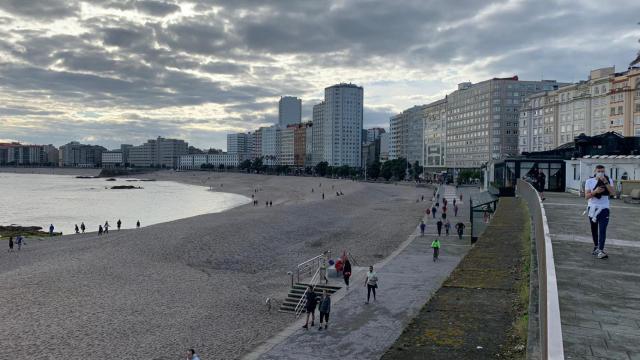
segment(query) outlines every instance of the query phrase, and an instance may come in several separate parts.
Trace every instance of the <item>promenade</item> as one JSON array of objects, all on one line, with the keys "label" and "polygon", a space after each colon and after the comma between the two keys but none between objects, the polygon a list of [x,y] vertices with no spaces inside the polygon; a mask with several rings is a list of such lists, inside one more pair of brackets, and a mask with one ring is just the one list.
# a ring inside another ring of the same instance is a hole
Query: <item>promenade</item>
[{"label": "promenade", "polygon": [[587,217],[582,214],[586,206],[586,200],[577,196],[564,193],[547,193],[544,204],[553,246],[558,286],[565,359],[612,359],[621,360],[640,359],[640,206],[625,203],[619,200],[612,200],[611,213],[605,248],[609,255],[607,260],[599,260],[590,254],[593,247]]},{"label": "promenade", "polygon": [[[432,261],[431,241],[437,237],[435,222],[440,215],[440,209],[437,218],[433,219],[431,215],[424,217],[427,224],[426,235],[422,237],[418,227],[394,253],[380,263],[374,265],[379,277],[379,284],[377,301],[366,305],[366,288],[364,284],[364,267],[354,277],[349,291],[341,290],[335,295],[332,305],[331,318],[328,331],[318,331],[317,326],[306,330],[300,329],[303,323],[301,319],[245,357],[245,359],[319,359],[335,358],[356,359],[379,359],[398,337],[409,322],[436,291],[457,265],[469,248],[468,224],[463,239],[459,240],[453,229],[448,237],[443,234],[440,238],[442,246],[440,257],[436,263]],[[468,200],[470,192],[478,189],[462,188],[464,203],[460,205],[461,212],[454,218],[451,203],[456,192],[454,187],[442,186],[439,192],[449,197],[449,219],[452,224],[468,218]],[[424,201],[425,208],[430,205],[431,201]],[[335,282],[342,279],[331,279]]]}]

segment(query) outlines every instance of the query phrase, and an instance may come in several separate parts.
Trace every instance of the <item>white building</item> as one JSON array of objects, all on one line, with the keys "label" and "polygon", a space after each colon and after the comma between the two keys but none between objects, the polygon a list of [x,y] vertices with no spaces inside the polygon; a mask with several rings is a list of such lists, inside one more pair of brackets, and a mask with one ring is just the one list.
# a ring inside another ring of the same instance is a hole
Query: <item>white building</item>
[{"label": "white building", "polygon": [[203,165],[209,165],[217,167],[223,165],[226,167],[238,167],[240,163],[240,159],[239,154],[221,153],[223,154],[192,154],[179,156],[179,169],[184,170],[194,170],[201,169]]},{"label": "white building", "polygon": [[389,160],[390,156],[389,154],[390,136],[390,132],[380,133],[380,161],[383,162]]},{"label": "white building", "polygon": [[361,167],[361,152],[363,121],[363,88],[357,85],[342,83],[325,88],[325,105],[323,120],[323,142],[324,160],[328,162],[330,166],[339,166],[346,165],[352,167]]},{"label": "white building", "polygon": [[253,146],[252,147],[253,140],[253,136],[249,133],[234,133],[230,134],[227,134],[227,153],[239,154],[241,160],[248,159],[252,158]]},{"label": "white building", "polygon": [[179,156],[188,154],[188,143],[182,140],[176,139],[167,139],[160,137],[156,139],[152,139],[145,143],[139,146],[134,146],[129,149],[129,162],[132,166],[143,167],[165,167],[174,168],[178,166]]},{"label": "white building", "polygon": [[423,166],[431,168],[439,168],[445,166],[446,134],[446,98],[426,105],[425,110],[425,122],[423,138],[424,140],[423,155],[424,159],[420,162]]},{"label": "white building", "polygon": [[293,124],[297,124],[301,122],[301,99],[294,97],[289,96],[285,96],[280,98],[279,103],[279,120],[278,125],[282,128],[286,128],[287,125]]},{"label": "white building", "polygon": [[324,150],[324,117],[326,104],[324,101],[320,103],[313,106],[313,110],[312,121],[313,124],[312,129],[312,143],[311,166],[314,166],[323,161],[325,161]]},{"label": "white building", "polygon": [[286,128],[280,129],[280,138],[279,165],[294,166],[294,137],[295,127],[288,127]]},{"label": "white building", "polygon": [[261,154],[263,158],[263,164],[267,166],[274,166],[279,165],[280,153],[280,143],[281,129],[276,125],[268,127],[262,127],[261,130],[262,135],[261,140],[262,140],[261,145]]},{"label": "white building", "polygon": [[605,166],[608,175],[613,181],[626,180],[640,180],[640,155],[597,155],[574,159],[565,161],[566,165],[565,182],[567,192],[580,193],[584,188],[584,183],[588,178],[593,176],[594,172],[595,166],[599,164]]},{"label": "white building", "polygon": [[106,151],[101,153],[101,162],[103,168],[118,167],[124,165],[123,157],[123,153],[120,151]]}]

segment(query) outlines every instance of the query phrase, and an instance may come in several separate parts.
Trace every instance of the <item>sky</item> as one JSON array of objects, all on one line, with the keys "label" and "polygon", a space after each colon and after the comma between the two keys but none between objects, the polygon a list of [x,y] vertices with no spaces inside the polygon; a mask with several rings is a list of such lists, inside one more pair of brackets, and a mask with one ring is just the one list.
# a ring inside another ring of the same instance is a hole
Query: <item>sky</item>
[{"label": "sky", "polygon": [[397,1],[343,0],[324,1],[172,0],[0,0],[0,139],[28,143],[61,145],[73,140],[115,148],[122,142],[136,145],[158,136],[181,138],[200,148],[226,148],[226,133],[248,131],[277,122],[278,99],[286,95],[302,97],[303,120],[310,120],[312,106],[322,100],[325,87],[345,81],[364,86],[364,127],[387,127],[390,116],[414,105],[425,104],[442,98],[461,82],[516,75],[525,80],[553,79],[571,82],[586,79],[591,69],[615,65],[618,71],[624,71],[640,47],[640,0],[622,0],[611,3],[595,0],[520,1],[436,0]]}]

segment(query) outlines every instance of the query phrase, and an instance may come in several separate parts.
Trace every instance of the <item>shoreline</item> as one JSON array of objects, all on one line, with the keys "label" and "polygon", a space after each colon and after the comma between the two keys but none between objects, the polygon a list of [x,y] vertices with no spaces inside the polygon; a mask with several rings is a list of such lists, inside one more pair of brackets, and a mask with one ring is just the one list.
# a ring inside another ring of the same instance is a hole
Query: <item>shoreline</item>
[{"label": "shoreline", "polygon": [[[394,251],[415,228],[423,214],[424,203],[415,203],[420,194],[429,195],[433,189],[356,182],[323,178],[227,173],[159,171],[144,177],[204,186],[215,186],[213,190],[250,196],[255,188],[259,206],[242,205],[223,211],[151,225],[143,228],[114,231],[100,237],[95,234],[66,235],[51,241],[31,241],[19,256],[11,257],[0,251],[1,302],[17,297],[26,299],[22,305],[28,310],[16,316],[9,308],[1,309],[0,314],[9,320],[6,333],[29,331],[31,338],[18,341],[7,335],[0,335],[0,342],[8,344],[0,350],[0,354],[22,353],[29,357],[41,356],[43,350],[52,357],[73,358],[82,356],[115,359],[123,352],[133,352],[144,358],[174,359],[186,348],[193,347],[208,358],[238,358],[293,322],[292,315],[264,309],[264,300],[268,297],[276,300],[276,306],[286,295],[291,281],[286,274],[302,261],[329,249],[336,256],[347,250],[352,252],[363,265],[377,262]],[[73,346],[42,346],[44,339]],[[39,321],[46,321],[51,327],[36,326]],[[39,285],[26,287],[21,285],[26,281]],[[264,201],[273,201],[273,207],[265,207]],[[342,191],[345,196],[336,196],[334,191]],[[82,344],[76,341],[77,336],[84,338]],[[325,192],[325,200],[321,199],[322,188]]]}]

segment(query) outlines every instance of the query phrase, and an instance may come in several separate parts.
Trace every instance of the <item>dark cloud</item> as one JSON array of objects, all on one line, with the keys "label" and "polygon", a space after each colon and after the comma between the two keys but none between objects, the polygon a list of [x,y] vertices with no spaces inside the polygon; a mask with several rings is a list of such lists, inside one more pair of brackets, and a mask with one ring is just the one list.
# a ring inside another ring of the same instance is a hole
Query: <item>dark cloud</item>
[{"label": "dark cloud", "polygon": [[146,0],[144,1],[137,1],[135,4],[136,9],[139,11],[150,15],[162,17],[181,10],[180,6],[176,5],[176,4],[164,1],[156,1]]},{"label": "dark cloud", "polygon": [[52,19],[69,17],[77,14],[79,9],[76,1],[70,0],[48,0],[44,1],[36,0],[2,0],[0,3],[0,9],[4,10],[12,14],[23,17],[39,18],[44,19]]},{"label": "dark cloud", "polygon": [[0,116],[20,116],[29,115],[29,116],[36,115],[38,116],[57,115],[65,114],[60,111],[52,111],[44,110],[36,108],[22,107],[16,107],[0,106]]},{"label": "dark cloud", "polygon": [[238,74],[247,73],[251,68],[247,65],[234,63],[224,62],[209,62],[200,66],[203,71],[211,73],[224,74]]}]

